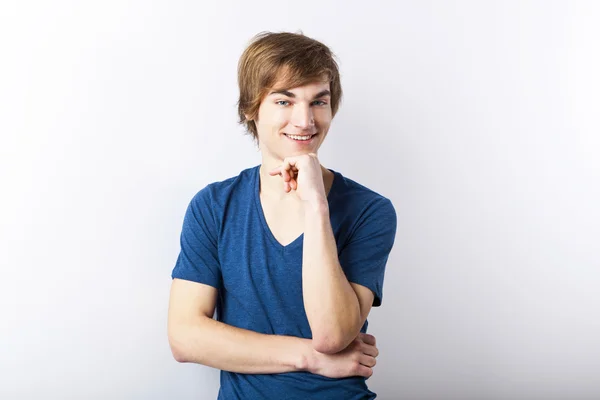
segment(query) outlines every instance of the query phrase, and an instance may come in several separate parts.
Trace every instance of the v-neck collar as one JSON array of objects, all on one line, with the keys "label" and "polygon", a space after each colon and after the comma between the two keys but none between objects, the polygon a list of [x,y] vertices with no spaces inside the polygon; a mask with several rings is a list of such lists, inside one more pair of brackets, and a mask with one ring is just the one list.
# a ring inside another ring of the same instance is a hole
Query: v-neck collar
[{"label": "v-neck collar", "polygon": [[[255,206],[265,233],[269,238],[273,245],[283,250],[285,250],[296,246],[303,242],[304,232],[303,232],[295,239],[287,245],[283,245],[276,239],[267,223],[260,199],[260,169],[261,165],[260,164],[254,168],[254,175],[252,178],[252,188]],[[341,179],[341,175],[337,172],[328,168],[328,170],[334,174],[334,178],[327,196],[329,207],[331,204],[331,200],[336,186]]]}]

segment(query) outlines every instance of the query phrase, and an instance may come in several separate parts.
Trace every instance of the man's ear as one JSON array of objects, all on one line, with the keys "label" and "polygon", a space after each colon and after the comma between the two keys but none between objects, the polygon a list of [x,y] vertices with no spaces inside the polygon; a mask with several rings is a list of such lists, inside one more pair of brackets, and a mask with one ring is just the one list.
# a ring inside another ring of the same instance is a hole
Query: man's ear
[{"label": "man's ear", "polygon": [[253,121],[253,117],[252,119],[251,116],[248,114],[244,114],[246,121]]}]

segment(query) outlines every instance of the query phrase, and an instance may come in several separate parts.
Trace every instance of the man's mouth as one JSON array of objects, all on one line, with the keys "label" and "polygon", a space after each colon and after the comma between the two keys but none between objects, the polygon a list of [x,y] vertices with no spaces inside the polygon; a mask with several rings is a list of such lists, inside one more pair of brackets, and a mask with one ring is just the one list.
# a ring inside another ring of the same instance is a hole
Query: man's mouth
[{"label": "man's mouth", "polygon": [[313,137],[317,135],[316,133],[311,135],[292,135],[285,133],[284,134],[285,136],[296,141],[307,141],[313,138]]}]

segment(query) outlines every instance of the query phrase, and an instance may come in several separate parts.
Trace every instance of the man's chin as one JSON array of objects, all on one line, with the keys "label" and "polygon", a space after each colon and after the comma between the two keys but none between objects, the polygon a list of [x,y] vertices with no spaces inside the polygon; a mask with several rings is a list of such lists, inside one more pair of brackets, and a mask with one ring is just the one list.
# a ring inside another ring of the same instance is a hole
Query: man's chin
[{"label": "man's chin", "polygon": [[314,153],[317,154],[318,150],[318,149],[314,148],[316,149],[305,149],[293,151],[284,152],[285,156],[283,157],[295,157],[303,155],[306,155],[310,153]]}]

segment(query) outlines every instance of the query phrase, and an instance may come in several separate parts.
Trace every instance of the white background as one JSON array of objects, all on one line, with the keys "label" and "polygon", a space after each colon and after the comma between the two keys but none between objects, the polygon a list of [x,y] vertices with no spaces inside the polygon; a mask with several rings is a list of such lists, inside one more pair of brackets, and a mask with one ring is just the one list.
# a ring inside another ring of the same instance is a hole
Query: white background
[{"label": "white background", "polygon": [[599,2],[591,1],[336,1],[270,2],[262,1],[2,1],[0,8],[0,319],[0,399],[216,399],[219,372],[200,365],[176,363],[170,353],[166,331],[168,297],[183,215],[192,196],[208,183],[230,177],[260,162],[259,152],[236,122],[237,61],[251,37],[261,31],[301,31],[329,45],[339,58],[345,98],[320,154],[322,163],[392,199],[399,216],[396,244],[388,262],[382,307],[371,312],[370,332],[376,335],[381,353],[369,384],[381,399],[514,399],[600,399],[600,120]]}]

